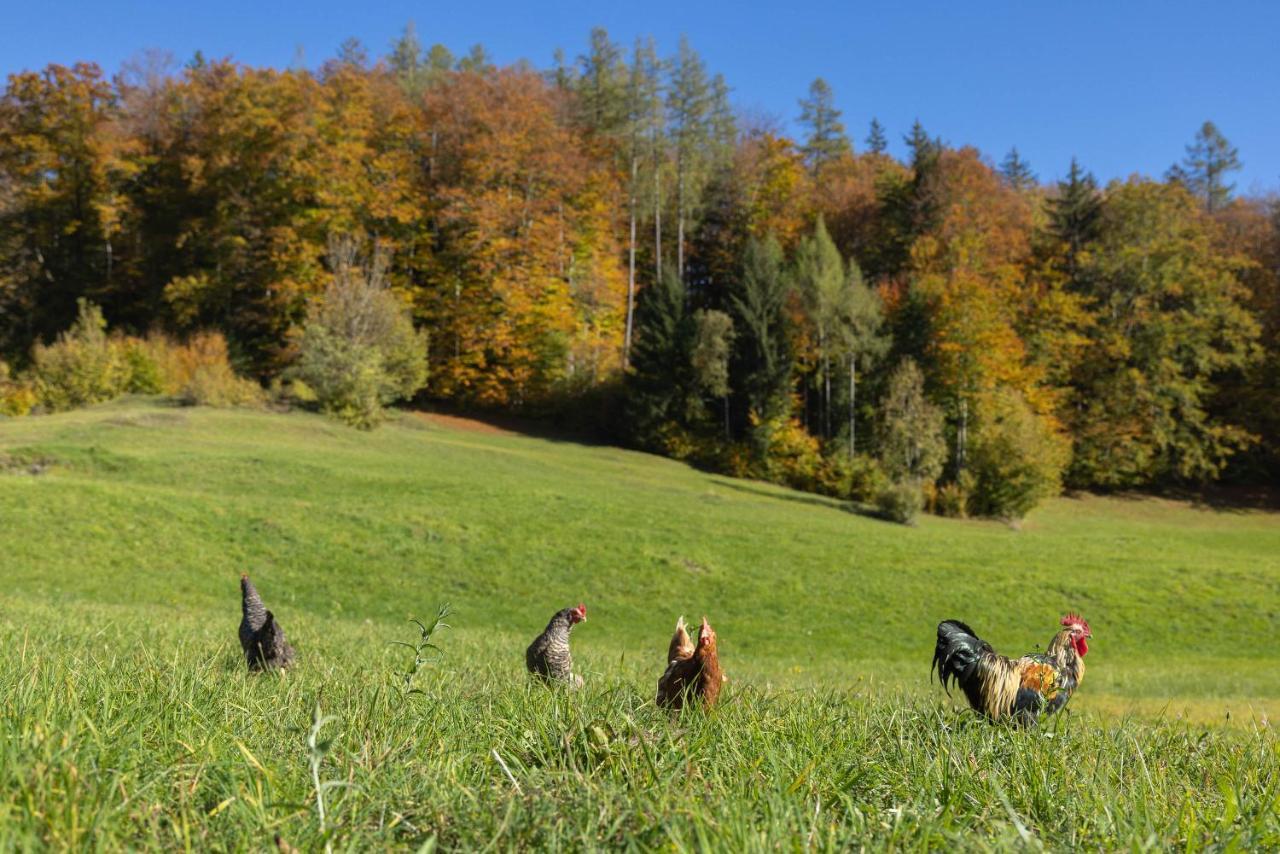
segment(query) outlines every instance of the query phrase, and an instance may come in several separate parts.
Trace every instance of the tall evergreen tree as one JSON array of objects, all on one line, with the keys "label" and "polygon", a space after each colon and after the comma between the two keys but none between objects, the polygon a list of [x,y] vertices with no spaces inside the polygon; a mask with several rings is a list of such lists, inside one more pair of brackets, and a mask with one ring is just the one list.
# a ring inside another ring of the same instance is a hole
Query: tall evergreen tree
[{"label": "tall evergreen tree", "polygon": [[1183,184],[1192,194],[1196,196],[1210,213],[1222,209],[1230,200],[1235,184],[1226,182],[1226,175],[1241,168],[1238,152],[1211,121],[1206,121],[1198,132],[1193,143],[1186,147],[1186,155],[1181,163],[1172,166],[1166,175],[1167,179]]},{"label": "tall evergreen tree", "polygon": [[811,170],[816,172],[826,163],[853,151],[841,119],[841,111],[835,108],[833,90],[823,78],[816,78],[810,86],[808,97],[799,101],[801,109],[800,124],[808,130],[807,140],[801,149]]},{"label": "tall evergreen tree", "polygon": [[694,321],[688,307],[684,285],[669,266],[662,276],[641,292],[636,307],[636,337],[632,348],[631,370],[627,379],[628,390],[627,401],[629,429],[641,444],[652,444],[664,424],[683,421],[686,415],[688,396],[693,382],[691,352],[696,332]]},{"label": "tall evergreen tree", "polygon": [[637,238],[640,197],[648,178],[645,167],[647,162],[655,183],[659,180],[659,170],[651,158],[646,158],[646,152],[661,132],[661,99],[658,63],[652,41],[636,39],[624,95],[626,119],[625,164],[627,177],[629,229],[628,236],[628,283],[624,341],[624,367],[629,363],[634,327],[638,243]]},{"label": "tall evergreen tree", "polygon": [[1101,212],[1101,201],[1096,181],[1092,175],[1083,171],[1077,160],[1073,156],[1066,180],[1057,183],[1057,196],[1048,201],[1049,229],[1066,246],[1066,262],[1068,278],[1074,281],[1078,271],[1080,254],[1084,246],[1098,237]]},{"label": "tall evergreen tree", "polygon": [[1016,146],[1013,146],[1002,162],[1000,168],[1000,172],[1006,184],[1016,191],[1022,191],[1035,186],[1037,182],[1037,177],[1029,165],[1020,155]]},{"label": "tall evergreen tree", "polygon": [[942,147],[940,140],[929,136],[918,118],[913,123],[910,133],[903,138],[910,153],[910,166],[917,171],[929,161],[936,158]]},{"label": "tall evergreen tree", "polygon": [[[731,291],[729,303],[736,333],[733,363],[731,367],[731,386],[741,398],[743,408],[737,414],[739,424],[746,424],[753,416],[766,430],[770,422],[786,414],[789,407],[790,380],[793,366],[787,312],[787,298],[790,290],[784,266],[783,251],[771,233],[763,240],[754,237],[748,240],[744,251],[741,276]],[[758,445],[767,444],[767,433],[755,435]]]},{"label": "tall evergreen tree", "polygon": [[589,52],[578,59],[579,72],[576,77],[577,103],[579,111],[579,123],[599,137],[608,138],[623,134],[627,119],[626,98],[627,72],[620,49],[610,39],[605,28],[596,27],[591,30]]},{"label": "tall evergreen tree", "polygon": [[405,92],[411,96],[417,96],[425,85],[424,51],[416,32],[416,25],[411,20],[405,27],[400,37],[392,43],[392,51],[388,58],[388,63]]},{"label": "tall evergreen tree", "polygon": [[884,128],[878,121],[878,119],[873,117],[869,129],[868,135],[865,141],[867,146],[868,151],[874,154],[882,154],[886,152],[888,146],[887,137]]},{"label": "tall evergreen tree", "polygon": [[674,138],[676,179],[677,249],[677,273],[683,281],[685,273],[685,256],[686,232],[704,163],[704,155],[710,132],[710,113],[713,101],[713,94],[704,63],[682,36],[677,56],[672,64],[667,98],[670,130]]}]

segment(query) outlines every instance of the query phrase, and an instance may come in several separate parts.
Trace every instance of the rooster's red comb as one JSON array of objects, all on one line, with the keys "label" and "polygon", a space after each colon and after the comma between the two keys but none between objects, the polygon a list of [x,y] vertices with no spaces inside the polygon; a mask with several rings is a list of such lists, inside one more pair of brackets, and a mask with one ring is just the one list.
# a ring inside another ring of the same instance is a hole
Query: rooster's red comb
[{"label": "rooster's red comb", "polygon": [[1060,622],[1064,627],[1078,626],[1083,629],[1086,633],[1091,633],[1088,622],[1082,617],[1076,613],[1070,612],[1063,617]]}]

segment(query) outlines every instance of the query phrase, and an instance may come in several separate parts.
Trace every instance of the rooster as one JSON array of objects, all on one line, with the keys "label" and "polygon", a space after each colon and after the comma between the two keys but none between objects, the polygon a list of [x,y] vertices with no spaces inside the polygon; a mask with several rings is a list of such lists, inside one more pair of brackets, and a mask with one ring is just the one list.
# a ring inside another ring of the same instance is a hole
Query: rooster
[{"label": "rooster", "polygon": [[950,691],[949,682],[960,686],[972,708],[993,720],[1014,717],[1025,722],[1034,721],[1039,714],[1051,714],[1063,708],[1083,679],[1085,669],[1083,660],[1088,650],[1087,640],[1092,637],[1088,622],[1072,612],[1061,619],[1062,629],[1053,637],[1044,653],[1029,653],[1017,659],[1010,659],[996,653],[988,643],[978,638],[969,626],[957,620],[946,620],[939,624],[931,672],[936,669],[944,688]]},{"label": "rooster", "polygon": [[565,682],[576,688],[582,686],[582,677],[572,673],[572,660],[569,647],[570,630],[578,623],[586,620],[586,605],[581,603],[574,607],[566,607],[553,616],[545,629],[526,649],[526,664],[529,672],[547,681]]},{"label": "rooster", "polygon": [[241,574],[242,620],[239,627],[239,637],[250,671],[287,667],[294,660],[295,651],[287,641],[283,630],[275,620],[273,613],[266,609],[256,589],[246,574]]},{"label": "rooster", "polygon": [[658,706],[680,710],[687,700],[696,701],[709,708],[716,704],[724,677],[718,658],[716,634],[705,617],[702,621],[696,646],[687,633],[683,617],[679,617],[668,651],[668,665],[659,680],[656,701]]}]

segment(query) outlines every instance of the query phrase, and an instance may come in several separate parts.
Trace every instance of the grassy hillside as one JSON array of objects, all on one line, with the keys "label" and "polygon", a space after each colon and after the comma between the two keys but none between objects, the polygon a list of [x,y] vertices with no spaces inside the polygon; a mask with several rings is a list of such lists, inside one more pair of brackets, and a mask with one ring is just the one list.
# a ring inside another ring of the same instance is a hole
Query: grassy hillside
[{"label": "grassy hillside", "polygon": [[[187,409],[134,401],[60,416],[0,422],[0,633],[9,652],[0,666],[5,784],[0,825],[13,841],[84,844],[97,832],[106,843],[258,847],[277,829],[298,846],[320,842],[304,742],[313,702],[320,695],[335,741],[320,774],[352,785],[328,791],[338,846],[398,843],[511,847],[522,843],[763,846],[842,846],[858,840],[941,847],[975,828],[994,844],[1037,838],[1059,845],[1222,839],[1278,844],[1276,741],[1262,722],[1280,708],[1280,517],[1149,500],[1060,499],[1034,513],[1019,532],[994,523],[927,519],[912,530],[866,517],[825,499],[705,474],[644,454],[465,429],[413,416],[368,435],[311,416]],[[951,711],[927,672],[936,621],[962,617],[999,649],[1017,653],[1047,642],[1063,610],[1079,609],[1094,627],[1086,682],[1056,731],[1024,733],[989,727]],[[675,616],[711,616],[731,683],[725,709],[672,722],[647,704]],[[238,572],[249,571],[300,651],[300,666],[282,678],[246,676],[236,642]],[[591,619],[574,631],[575,657],[589,687],[575,696],[532,690],[523,678],[521,650],[556,608],[586,600]],[[444,660],[418,677],[425,694],[398,694],[409,616],[428,617],[443,600],[454,604]],[[1227,722],[1243,726],[1208,730],[1177,721]]]}]

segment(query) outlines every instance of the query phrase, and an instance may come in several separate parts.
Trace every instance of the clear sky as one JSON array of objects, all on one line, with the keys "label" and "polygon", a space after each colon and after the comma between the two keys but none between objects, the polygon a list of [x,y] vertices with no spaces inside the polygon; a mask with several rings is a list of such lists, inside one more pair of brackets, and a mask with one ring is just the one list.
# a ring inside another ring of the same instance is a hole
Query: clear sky
[{"label": "clear sky", "polygon": [[441,42],[458,54],[480,41],[500,65],[523,59],[547,68],[558,46],[573,58],[584,50],[591,26],[604,26],[623,45],[652,34],[664,56],[673,52],[681,33],[730,84],[737,106],[792,122],[812,78],[823,75],[833,87],[851,135],[859,145],[873,115],[890,131],[894,152],[902,153],[901,138],[916,117],[951,144],[974,144],[997,162],[1015,144],[1044,181],[1062,176],[1073,153],[1103,180],[1136,172],[1158,176],[1179,157],[1201,123],[1211,118],[1238,148],[1245,169],[1234,177],[1241,192],[1280,190],[1280,2],[1021,0],[1017,2],[775,2],[710,0],[546,3],[533,0],[344,2],[332,0],[229,0],[195,3],[94,0],[0,0],[0,74],[81,60],[96,61],[111,73],[129,56],[149,47],[167,49],[183,62],[199,48],[210,58],[229,57],[253,65],[321,64],[348,35],[362,39],[372,55],[381,55],[411,19],[424,43]]}]

